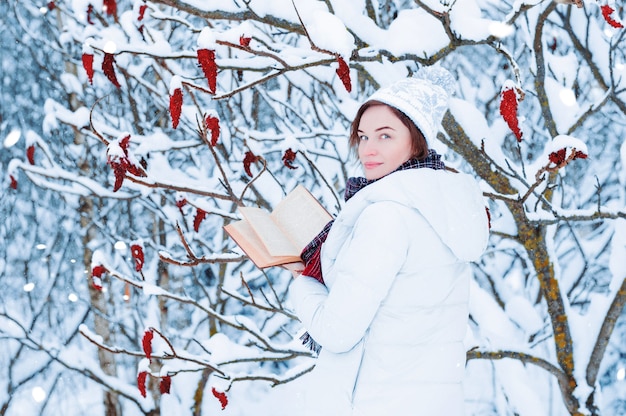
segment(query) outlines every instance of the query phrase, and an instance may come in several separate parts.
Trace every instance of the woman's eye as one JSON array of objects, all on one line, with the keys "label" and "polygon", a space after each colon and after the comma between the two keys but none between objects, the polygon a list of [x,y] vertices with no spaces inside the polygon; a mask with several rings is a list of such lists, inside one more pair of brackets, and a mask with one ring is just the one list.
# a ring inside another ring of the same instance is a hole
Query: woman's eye
[{"label": "woman's eye", "polygon": [[379,137],[381,137],[381,139],[387,139],[391,138],[391,136],[387,134],[383,134]]},{"label": "woman's eye", "polygon": [[368,140],[368,137],[364,135],[360,135],[362,136],[359,136],[359,140],[361,141],[365,141]]}]

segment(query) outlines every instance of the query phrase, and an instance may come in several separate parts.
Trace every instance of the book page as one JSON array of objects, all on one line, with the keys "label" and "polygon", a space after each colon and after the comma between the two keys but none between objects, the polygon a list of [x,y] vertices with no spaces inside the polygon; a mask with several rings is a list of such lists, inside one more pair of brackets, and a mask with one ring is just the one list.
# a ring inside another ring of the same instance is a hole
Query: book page
[{"label": "book page", "polygon": [[333,218],[306,188],[300,184],[279,203],[271,214],[262,209],[255,207],[238,207],[243,220],[230,223],[224,229],[254,263],[257,267],[262,268],[294,262],[301,261],[300,256],[302,250],[323,228]]},{"label": "book page", "polygon": [[292,243],[298,251],[299,254],[309,242],[318,235],[318,234],[332,218],[332,217],[313,195],[303,186],[299,185],[282,201],[278,204],[270,216]]},{"label": "book page", "polygon": [[299,256],[301,252],[284,234],[280,227],[274,222],[271,215],[262,209],[254,207],[238,207],[239,211],[260,239],[267,250],[273,256]]},{"label": "book page", "polygon": [[297,256],[276,257],[271,255],[267,250],[250,225],[244,220],[240,220],[227,225],[223,228],[257,267],[262,269],[267,267],[300,261],[299,252]]}]

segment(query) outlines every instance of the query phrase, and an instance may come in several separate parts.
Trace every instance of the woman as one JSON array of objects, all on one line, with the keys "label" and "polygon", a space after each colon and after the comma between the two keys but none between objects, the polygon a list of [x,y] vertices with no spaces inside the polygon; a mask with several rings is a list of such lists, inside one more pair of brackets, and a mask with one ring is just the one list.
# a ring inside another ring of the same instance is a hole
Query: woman
[{"label": "woman", "polygon": [[355,149],[364,171],[364,178],[351,178],[347,185],[345,206],[335,220],[303,252],[304,263],[290,266],[295,278],[289,294],[296,313],[314,341],[322,346],[307,389],[307,411],[312,415],[403,415],[454,416],[463,414],[462,382],[466,351],[462,342],[467,329],[469,280],[472,274],[469,262],[478,259],[486,247],[488,236],[488,221],[482,194],[476,182],[468,175],[447,170],[437,154],[426,143],[433,142],[448,104],[447,88],[453,85],[451,75],[443,69],[426,68],[414,77],[400,81],[373,94],[357,113],[351,128],[350,145]]}]

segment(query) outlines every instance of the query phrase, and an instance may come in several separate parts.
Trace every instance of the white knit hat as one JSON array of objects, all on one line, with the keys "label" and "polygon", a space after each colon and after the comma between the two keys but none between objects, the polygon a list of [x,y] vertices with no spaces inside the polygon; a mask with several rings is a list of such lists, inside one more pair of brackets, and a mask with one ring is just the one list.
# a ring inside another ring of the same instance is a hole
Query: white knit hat
[{"label": "white knit hat", "polygon": [[386,87],[381,88],[369,97],[368,101],[376,100],[400,110],[411,119],[422,133],[428,143],[432,143],[435,139],[444,115],[448,108],[449,97],[454,93],[455,81],[452,75],[444,67],[422,67],[413,77],[400,80]]}]

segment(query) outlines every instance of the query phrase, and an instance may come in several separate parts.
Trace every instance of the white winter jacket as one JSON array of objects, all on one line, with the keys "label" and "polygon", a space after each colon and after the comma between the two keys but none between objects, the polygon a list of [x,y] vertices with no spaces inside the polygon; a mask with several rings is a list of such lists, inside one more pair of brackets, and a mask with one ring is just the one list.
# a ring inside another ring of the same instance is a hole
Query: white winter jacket
[{"label": "white winter jacket", "polygon": [[367,186],[349,200],[336,219],[322,248],[321,261],[326,286],[308,276],[299,276],[292,284],[290,298],[298,316],[312,337],[323,347],[306,389],[308,414],[324,416],[372,415],[401,415],[455,416],[463,414],[463,393],[461,385],[466,352],[462,341],[466,333],[468,314],[468,286],[471,273],[469,262],[479,259],[487,244],[488,226],[484,198],[475,180],[466,174],[424,168],[397,171]]}]

